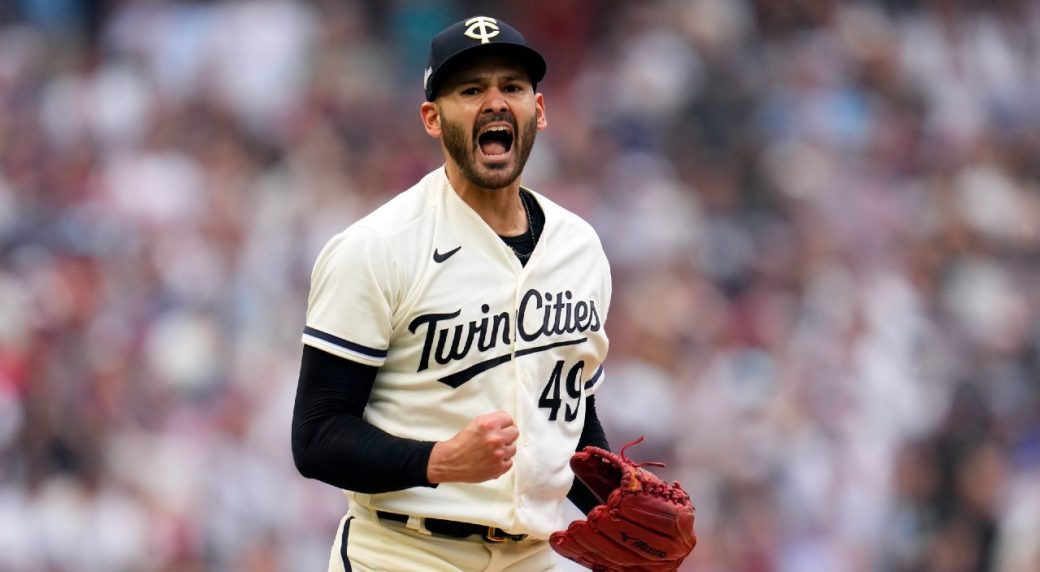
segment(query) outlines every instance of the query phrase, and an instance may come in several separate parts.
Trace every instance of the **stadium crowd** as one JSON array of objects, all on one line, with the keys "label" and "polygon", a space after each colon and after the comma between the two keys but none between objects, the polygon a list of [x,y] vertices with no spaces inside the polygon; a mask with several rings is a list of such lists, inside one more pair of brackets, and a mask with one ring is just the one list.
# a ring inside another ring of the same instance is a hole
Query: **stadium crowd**
[{"label": "stadium crowd", "polygon": [[666,461],[662,476],[683,482],[697,505],[698,546],[682,570],[706,572],[1037,572],[1040,559],[1040,97],[1040,4],[1026,0],[608,0],[541,0],[490,6],[461,0],[132,2],[15,0],[0,4],[0,571],[322,571],[345,500],[331,487],[301,478],[291,462],[289,428],[311,264],[326,239],[439,163],[439,151],[418,122],[422,70],[431,34],[468,13],[490,12],[515,24],[547,55],[546,101],[549,123],[526,171],[524,182],[586,217],[598,229],[612,262],[615,295],[608,323],[612,344],[598,410],[613,445],[646,435],[634,458]]}]

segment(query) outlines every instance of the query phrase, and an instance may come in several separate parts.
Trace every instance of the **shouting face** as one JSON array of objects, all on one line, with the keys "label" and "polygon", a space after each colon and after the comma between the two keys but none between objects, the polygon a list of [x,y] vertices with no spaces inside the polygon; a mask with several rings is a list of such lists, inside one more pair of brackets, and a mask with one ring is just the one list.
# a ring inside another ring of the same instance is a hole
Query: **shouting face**
[{"label": "shouting face", "polygon": [[446,80],[435,102],[423,105],[423,117],[429,134],[440,137],[447,155],[469,183],[483,189],[500,189],[509,186],[518,179],[531,152],[537,132],[546,126],[542,96],[534,93],[533,87],[523,68],[500,57],[482,57],[471,62],[454,73]]}]

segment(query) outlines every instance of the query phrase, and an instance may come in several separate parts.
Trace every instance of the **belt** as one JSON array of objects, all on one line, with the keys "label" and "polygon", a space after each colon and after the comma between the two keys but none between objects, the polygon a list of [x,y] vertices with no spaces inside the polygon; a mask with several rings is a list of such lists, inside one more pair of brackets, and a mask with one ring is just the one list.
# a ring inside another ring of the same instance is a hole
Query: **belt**
[{"label": "belt", "polygon": [[[432,518],[421,518],[422,527],[432,533],[457,538],[467,538],[473,535],[478,535],[487,542],[497,543],[511,541],[521,541],[527,538],[527,534],[511,534],[499,528],[483,525]],[[408,523],[409,517],[405,515],[381,511],[376,512],[379,519],[403,523]]]}]

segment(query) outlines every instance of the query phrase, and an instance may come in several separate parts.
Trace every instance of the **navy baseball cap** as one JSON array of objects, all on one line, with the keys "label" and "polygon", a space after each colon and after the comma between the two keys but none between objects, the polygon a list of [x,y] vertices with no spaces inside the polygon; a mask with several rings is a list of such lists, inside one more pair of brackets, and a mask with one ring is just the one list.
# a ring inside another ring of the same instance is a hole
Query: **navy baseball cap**
[{"label": "navy baseball cap", "polygon": [[534,86],[543,79],[546,69],[544,58],[535,50],[529,46],[525,37],[517,30],[503,21],[485,16],[475,16],[455,23],[441,31],[432,39],[428,62],[424,75],[424,88],[427,101],[433,101],[442,81],[468,56],[486,53],[499,53],[515,61],[526,70]]}]

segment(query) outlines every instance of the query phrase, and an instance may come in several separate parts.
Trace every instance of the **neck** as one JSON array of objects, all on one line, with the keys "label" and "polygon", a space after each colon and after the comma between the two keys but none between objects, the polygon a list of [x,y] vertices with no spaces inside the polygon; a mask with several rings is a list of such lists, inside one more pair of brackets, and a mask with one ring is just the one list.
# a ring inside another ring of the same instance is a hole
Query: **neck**
[{"label": "neck", "polygon": [[519,195],[520,183],[518,179],[506,187],[498,189],[488,189],[476,185],[466,178],[454,164],[450,162],[445,165],[446,174],[452,188],[459,197],[478,214],[491,229],[501,236],[515,236],[528,231],[528,220]]}]

